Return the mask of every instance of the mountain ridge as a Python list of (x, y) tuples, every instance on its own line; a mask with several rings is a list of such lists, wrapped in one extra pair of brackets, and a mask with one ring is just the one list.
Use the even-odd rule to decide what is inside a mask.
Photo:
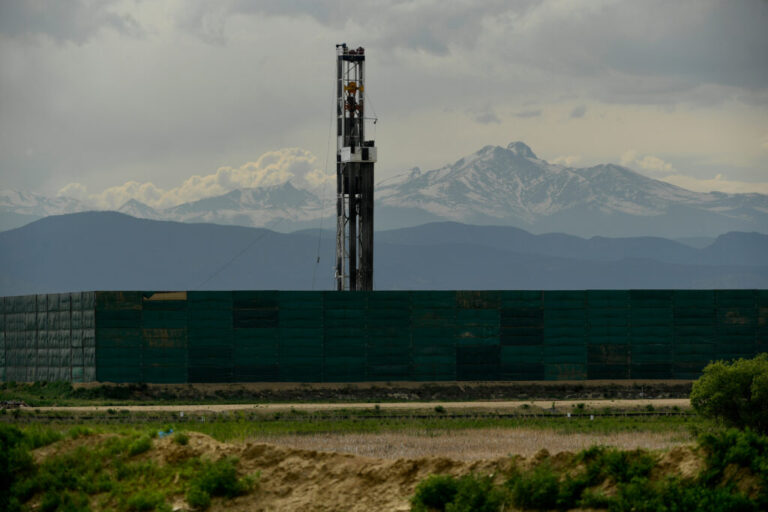
[[(515, 226), (534, 233), (560, 232), (581, 236), (611, 236), (714, 237), (730, 231), (768, 232), (768, 196), (759, 194), (698, 193), (647, 177), (617, 164), (602, 164), (581, 168), (553, 164), (541, 159), (524, 142), (516, 141), (504, 147), (490, 145), (441, 168), (423, 171), (417, 167), (399, 175), (380, 180), (376, 186), (375, 230), (414, 226), (437, 221), (454, 221), (469, 224)], [(335, 215), (335, 200), (321, 198), (311, 190), (296, 187), (288, 181), (269, 187), (235, 189), (224, 194), (207, 197), (159, 210), (132, 198), (117, 210), (141, 218), (266, 227), (288, 232), (319, 225), (322, 218), (332, 222)], [(0, 193), (0, 215), (6, 228), (49, 215), (92, 209), (80, 201), (69, 198), (55, 198), (5, 191)]]
[[(280, 233), (264, 228), (138, 219), (118, 212), (86, 212), (47, 217), (22, 227), (0, 233), (0, 295), (10, 295), (98, 289), (284, 289), (333, 289), (334, 236), (330, 233)], [(705, 249), (696, 249), (673, 241), (641, 238), (615, 239), (584, 239), (563, 234), (536, 235), (511, 227), (467, 226), (449, 222), (377, 233), (375, 256), (375, 289), (562, 289), (693, 288), (768, 288), (768, 266), (761, 259), (768, 248), (768, 234), (728, 233)]]

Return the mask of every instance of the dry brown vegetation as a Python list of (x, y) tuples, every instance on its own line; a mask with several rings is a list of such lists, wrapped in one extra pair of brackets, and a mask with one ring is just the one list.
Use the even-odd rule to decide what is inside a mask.
[(426, 431), (375, 433), (328, 433), (297, 436), (291, 435), (248, 437), (247, 442), (264, 442), (292, 448), (344, 453), (385, 459), (414, 458), (433, 456), (446, 457), (463, 461), (473, 461), (493, 458), (509, 454), (514, 454), (529, 457), (544, 448), (552, 453), (567, 451), (575, 452), (597, 445), (614, 447), (625, 450), (631, 450), (639, 448), (650, 450), (664, 450), (694, 442), (690, 434), (678, 432), (619, 432), (607, 434), (587, 433), (566, 433), (543, 429), (500, 429), (459, 430), (438, 432)]

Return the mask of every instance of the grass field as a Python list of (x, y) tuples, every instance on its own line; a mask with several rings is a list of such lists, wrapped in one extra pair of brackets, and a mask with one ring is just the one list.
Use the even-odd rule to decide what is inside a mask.
[[(17, 426), (23, 433), (23, 445), (32, 451), (32, 467), (21, 487), (22, 510), (118, 510), (128, 512), (143, 510), (306, 510), (411, 510), (409, 502), (419, 483), (435, 473), (447, 476), (449, 484), (478, 486), (488, 496), (503, 495), (505, 500), (513, 499), (517, 488), (551, 489), (560, 497), (565, 491), (572, 503), (593, 503), (595, 509), (619, 510), (611, 500), (632, 500), (621, 493), (641, 491), (657, 497), (692, 484), (708, 493), (719, 487), (702, 487), (695, 478), (706, 464), (696, 446), (696, 434), (710, 427), (695, 415), (589, 416), (452, 417), (434, 409), (430, 414), (370, 409), (340, 409), (249, 414), (244, 412), (199, 416), (134, 412), (72, 413), (55, 418), (28, 411), (0, 415), (2, 424)], [(610, 475), (617, 465), (640, 466), (642, 479), (636, 481), (621, 472), (621, 482)], [(750, 478), (741, 493), (762, 492)], [(578, 490), (559, 488), (577, 477)], [(719, 492), (718, 499), (730, 499), (730, 491)], [(541, 508), (535, 502), (518, 509)], [(730, 478), (721, 467), (718, 479)], [(603, 494), (591, 496), (589, 488)]]
[[(601, 510), (625, 510), (645, 499), (697, 503), (717, 500), (725, 506), (746, 504), (744, 510), (758, 510), (752, 505), (764, 503), (763, 479), (749, 463), (756, 458), (728, 454), (741, 468), (735, 477), (725, 470), (727, 462), (715, 467), (699, 447), (702, 437), (722, 429), (694, 413), (687, 398), (598, 399), (594, 390), (566, 400), (573, 388), (557, 388), (552, 399), (502, 400), (353, 402), (349, 400), (303, 400), (303, 395), (288, 403), (209, 400), (185, 402), (180, 395), (151, 392), (153, 406), (135, 399), (144, 388), (102, 387), (88, 397), (69, 385), (5, 385), (0, 396), (35, 404), (0, 410), (0, 428), (20, 428), (22, 448), (32, 454), (14, 490), (19, 507), (8, 510), (215, 510), (315, 510), (319, 511), (418, 510), (418, 500), (447, 485), (456, 500), (481, 498), (506, 503), (500, 510), (587, 508)], [(760, 439), (750, 441), (750, 453), (766, 451)], [(616, 467), (637, 468), (632, 475)], [(109, 394), (130, 392), (126, 397), (104, 396)], [(481, 510), (473, 506), (459, 510)]]

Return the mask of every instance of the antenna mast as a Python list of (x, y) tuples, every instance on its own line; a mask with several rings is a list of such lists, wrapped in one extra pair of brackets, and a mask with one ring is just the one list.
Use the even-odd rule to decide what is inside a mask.
[(377, 151), (373, 140), (365, 141), (364, 92), (364, 69), (365, 53), (364, 48), (351, 49), (345, 43), (336, 45), (337, 60), (337, 218), (336, 259), (336, 290), (373, 290), (373, 202), (374, 164), (377, 160)]

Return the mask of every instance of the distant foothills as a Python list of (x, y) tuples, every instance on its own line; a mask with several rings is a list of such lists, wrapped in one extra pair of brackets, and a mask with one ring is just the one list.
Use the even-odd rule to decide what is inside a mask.
[[(140, 219), (116, 212), (86, 212), (47, 217), (16, 229), (0, 232), (0, 296), (85, 290), (156, 290), (237, 289), (332, 290), (335, 240), (333, 231), (307, 230), (284, 234), (263, 228), (186, 223)], [(696, 239), (688, 243), (655, 237), (582, 238), (564, 234), (535, 235), (515, 227), (466, 225), (448, 221), (392, 230), (382, 230), (376, 233), (374, 287), (378, 290), (457, 289), (517, 289), (768, 288), (768, 234), (732, 232), (710, 239)]]
[[(442, 168), (423, 172), (417, 168), (377, 184), (375, 222), (377, 231), (417, 226), (427, 223), (449, 221), (475, 225), (512, 226), (534, 233), (562, 233), (584, 237), (600, 236), (615, 237), (651, 236), (692, 240), (698, 238), (704, 243), (731, 231), (768, 233), (768, 195), (752, 194), (698, 193), (643, 176), (625, 167), (609, 164), (578, 168), (549, 163), (539, 158), (523, 142), (513, 142), (506, 147), (486, 146), (475, 153)], [(318, 227), (324, 218), (326, 226), (334, 226), (334, 192), (328, 190), (325, 200), (317, 193), (286, 182), (275, 186), (235, 190), (223, 195), (206, 198), (165, 209), (155, 209), (136, 200), (127, 201), (118, 211), (138, 218), (267, 228), (285, 233)], [(0, 231), (19, 227), (48, 216), (85, 211), (93, 208), (77, 200), (65, 197), (50, 198), (30, 193), (2, 189), (0, 193)]]

